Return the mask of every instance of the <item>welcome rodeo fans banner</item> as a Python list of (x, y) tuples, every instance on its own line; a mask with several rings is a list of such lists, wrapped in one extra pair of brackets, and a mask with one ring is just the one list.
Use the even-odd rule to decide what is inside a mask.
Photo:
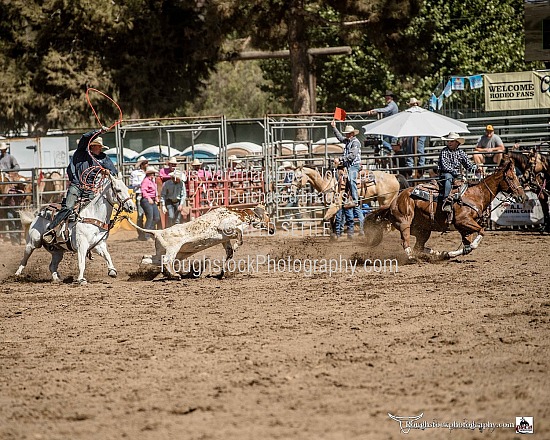
[(529, 72), (519, 72), (495, 74), (485, 74), (484, 79), (485, 101), (486, 111), (515, 110), (541, 108), (550, 108), (550, 71), (531, 71)]

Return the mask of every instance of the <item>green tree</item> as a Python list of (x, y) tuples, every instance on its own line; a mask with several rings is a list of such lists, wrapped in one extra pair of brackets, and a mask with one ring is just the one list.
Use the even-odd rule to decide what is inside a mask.
[[(39, 0), (5, 0), (0, 5), (0, 64), (3, 74), (0, 84), (0, 97), (4, 105), (0, 115), (0, 131), (15, 131), (27, 130), (32, 134), (40, 134), (53, 127), (61, 128), (77, 124), (88, 125), (95, 122), (84, 98), (86, 87), (94, 87), (114, 97), (128, 115), (135, 117), (166, 116), (195, 96), (197, 90), (217, 60), (220, 45), (224, 37), (223, 27), (217, 24), (217, 7), (213, 3), (191, 0), (126, 0), (115, 2), (108, 0)], [(106, 124), (117, 116), (116, 109), (106, 100), (98, 99), (95, 103)]]

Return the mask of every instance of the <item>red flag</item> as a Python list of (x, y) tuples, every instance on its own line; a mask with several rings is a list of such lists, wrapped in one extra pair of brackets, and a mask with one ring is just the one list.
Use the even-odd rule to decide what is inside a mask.
[(346, 113), (343, 109), (336, 107), (334, 114), (334, 119), (337, 120), (344, 121), (346, 118)]

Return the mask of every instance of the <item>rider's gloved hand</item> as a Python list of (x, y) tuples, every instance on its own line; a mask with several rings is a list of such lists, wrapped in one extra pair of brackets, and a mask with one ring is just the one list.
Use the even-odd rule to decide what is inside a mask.
[(101, 128), (101, 132), (104, 133), (108, 131), (109, 131), (109, 127), (105, 126), (102, 126)]

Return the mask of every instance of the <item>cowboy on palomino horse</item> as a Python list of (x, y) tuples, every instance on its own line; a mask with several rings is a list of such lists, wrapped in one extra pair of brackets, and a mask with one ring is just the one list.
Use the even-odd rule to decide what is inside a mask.
[(98, 136), (107, 131), (108, 127), (102, 127), (102, 129), (94, 130), (84, 134), (79, 140), (77, 149), (67, 169), (67, 173), (70, 183), (67, 193), (61, 208), (53, 219), (49, 225), (49, 229), (43, 234), (43, 239), (46, 244), (51, 244), (55, 242), (57, 234), (56, 229), (62, 222), (69, 217), (73, 210), (78, 200), (91, 200), (95, 195), (93, 189), (99, 174), (117, 176), (118, 173), (112, 161), (102, 150), (109, 148), (103, 144), (102, 138)]

